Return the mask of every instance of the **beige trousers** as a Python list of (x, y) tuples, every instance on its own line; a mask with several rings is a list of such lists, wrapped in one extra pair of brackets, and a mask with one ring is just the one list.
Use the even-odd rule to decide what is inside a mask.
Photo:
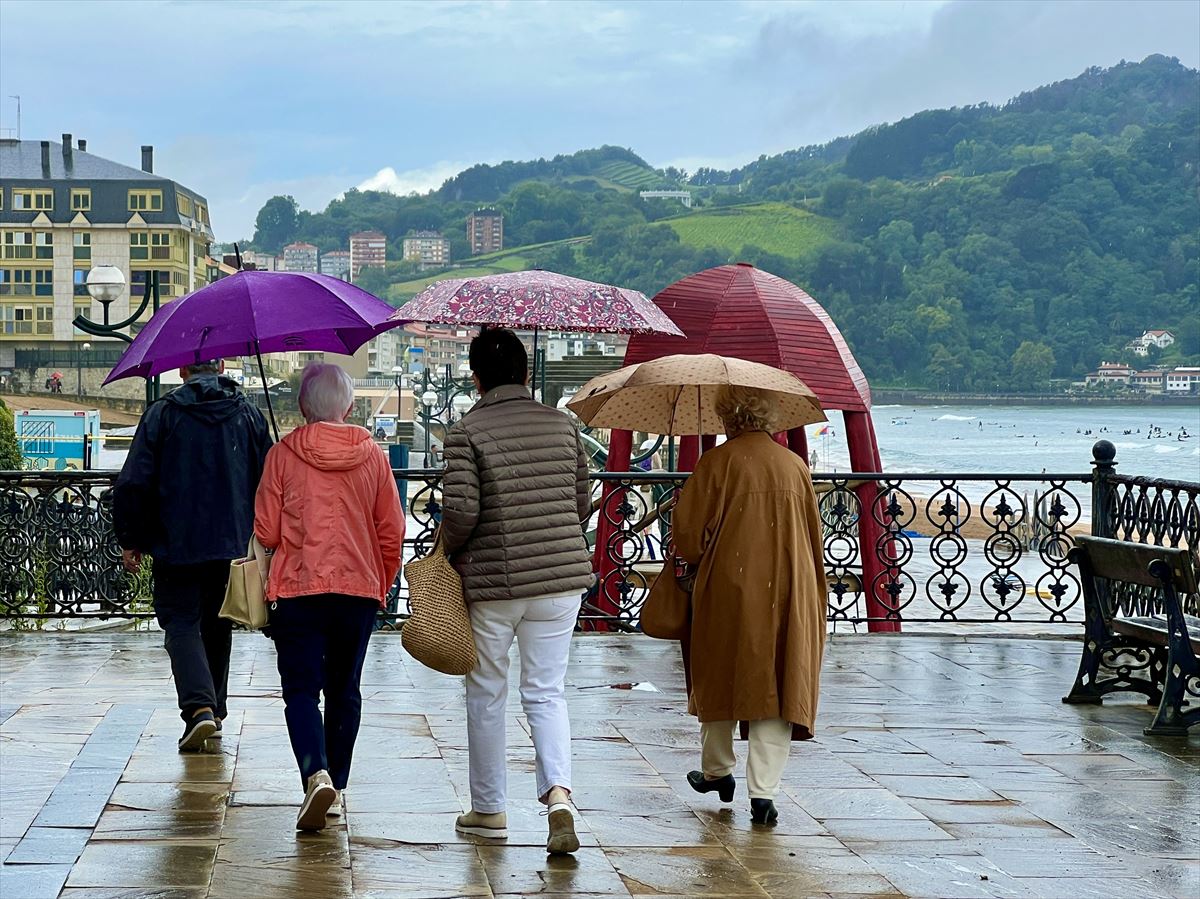
[[(747, 782), (750, 798), (775, 799), (789, 754), (793, 729), (791, 723), (782, 719), (766, 719), (749, 722), (749, 752), (747, 764)], [(735, 721), (701, 723), (701, 766), (704, 776), (709, 779), (717, 779), (733, 773), (736, 761), (733, 746)]]

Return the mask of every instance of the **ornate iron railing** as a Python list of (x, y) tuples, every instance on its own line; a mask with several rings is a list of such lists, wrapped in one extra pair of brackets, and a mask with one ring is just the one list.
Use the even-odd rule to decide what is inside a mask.
[[(1095, 490), (1097, 512), (1094, 532), (1102, 536), (1158, 546), (1185, 547), (1192, 551), (1195, 568), (1200, 571), (1200, 483), (1163, 479), (1147, 479), (1119, 475), (1113, 472), (1115, 451), (1111, 444), (1101, 441), (1095, 448), (1097, 478)], [(1105, 600), (1123, 615), (1153, 615), (1159, 607), (1153, 590), (1122, 582), (1112, 582), (1104, 585)], [(1200, 594), (1184, 594), (1181, 598), (1185, 613), (1200, 616)]]
[[(837, 626), (869, 622), (1064, 623), (1082, 621), (1079, 582), (1066, 557), (1075, 534), (1089, 532), (1152, 543), (1200, 547), (1200, 484), (1119, 476), (1099, 443), (1093, 472), (1065, 474), (815, 474), (829, 591), (827, 616)], [(149, 574), (129, 575), (120, 566), (120, 552), (112, 534), (109, 495), (116, 474), (111, 472), (0, 472), (0, 615), (19, 619), (140, 617), (152, 614)], [(585, 599), (580, 621), (585, 627), (636, 630), (640, 607), (670, 548), (670, 520), (674, 496), (688, 476), (682, 474), (630, 473), (594, 475), (594, 514), (588, 526), (589, 538), (602, 544), (595, 556), (599, 578)], [(406, 560), (428, 553), (441, 513), (440, 470), (407, 470), (395, 472), (407, 509)], [(392, 591), (384, 623), (393, 624), (407, 616), (407, 593), (401, 577)], [(870, 516), (874, 541), (863, 544), (862, 516)]]

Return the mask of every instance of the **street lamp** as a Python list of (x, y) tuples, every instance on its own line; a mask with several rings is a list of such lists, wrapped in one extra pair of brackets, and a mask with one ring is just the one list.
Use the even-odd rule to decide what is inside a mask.
[[(145, 271), (145, 288), (142, 300), (136, 311), (122, 322), (110, 323), (110, 304), (121, 296), (126, 286), (125, 275), (119, 267), (110, 265), (101, 265), (90, 269), (86, 279), (86, 287), (90, 296), (103, 306), (103, 321), (99, 323), (92, 321), (84, 315), (77, 315), (73, 322), (74, 326), (85, 333), (99, 337), (113, 337), (128, 343), (133, 343), (133, 336), (121, 333), (121, 330), (137, 322), (147, 307), (152, 304), (153, 313), (159, 310), (159, 284), (157, 271)], [(147, 378), (146, 391), (147, 406), (158, 398), (159, 377)]]
[(399, 424), (402, 401), (402, 391), (404, 368), (400, 365), (395, 365), (392, 370), (393, 379), (397, 392), (397, 402), (396, 413), (393, 420), (394, 424), (394, 443), (400, 444), (400, 437)]
[(118, 266), (102, 265), (93, 268), (89, 271), (86, 280), (86, 287), (90, 296), (102, 304), (104, 311), (103, 325), (109, 325), (109, 305), (120, 297), (126, 286), (124, 274)]
[(83, 354), (91, 350), (91, 343), (85, 342), (77, 348), (77, 396), (83, 396), (82, 381), (82, 362)]
[(460, 393), (455, 395), (452, 401), (452, 405), (459, 419), (463, 418), (468, 411), (473, 407), (474, 401), (469, 394)]
[(424, 434), (424, 443), (425, 467), (430, 468), (431, 444), (431, 430), (432, 408), (438, 401), (438, 394), (433, 389), (427, 389), (419, 396), (422, 407), (422, 414)]

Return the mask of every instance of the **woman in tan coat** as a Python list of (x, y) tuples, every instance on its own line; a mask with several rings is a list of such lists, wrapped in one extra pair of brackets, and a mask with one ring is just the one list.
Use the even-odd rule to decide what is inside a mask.
[(692, 598), (691, 640), (684, 647), (690, 673), (689, 711), (701, 720), (701, 771), (692, 771), (687, 779), (699, 793), (717, 791), (722, 801), (731, 802), (735, 791), (733, 733), (738, 722), (748, 722), (749, 748), (747, 778), (754, 824), (773, 824), (778, 818), (774, 803), (792, 739), (811, 739), (815, 716), (826, 624), (826, 584), (817, 503), (806, 462), (772, 439), (774, 405), (767, 395), (749, 388), (722, 388), (716, 406), (730, 440), (703, 455), (682, 491), (673, 515), (673, 536), (678, 556), (697, 568)]

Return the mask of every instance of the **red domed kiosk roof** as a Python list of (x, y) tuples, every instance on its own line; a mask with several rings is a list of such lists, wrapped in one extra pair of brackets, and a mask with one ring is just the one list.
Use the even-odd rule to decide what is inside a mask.
[(771, 365), (795, 374), (817, 394), (824, 409), (865, 412), (871, 407), (868, 382), (835, 324), (826, 312), (810, 295), (790, 282), (745, 263), (719, 266), (688, 276), (664, 289), (652, 299), (686, 334), (686, 338), (657, 335), (633, 335), (624, 359), (627, 365), (675, 354), (714, 353)]

